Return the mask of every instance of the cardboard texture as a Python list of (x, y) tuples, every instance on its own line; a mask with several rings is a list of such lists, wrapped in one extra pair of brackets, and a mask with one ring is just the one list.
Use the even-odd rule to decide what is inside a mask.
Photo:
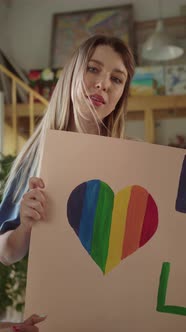
[[(182, 168), (185, 155), (185, 150), (149, 144), (141, 142), (74, 133), (49, 130), (46, 137), (41, 174), (46, 186), (45, 190), (48, 201), (47, 221), (36, 224), (33, 228), (30, 247), (26, 299), (25, 318), (34, 313), (45, 312), (48, 316), (47, 320), (40, 324), (40, 332), (49, 332), (53, 331), (74, 332), (86, 331), (93, 332), (138, 332), (156, 331), (161, 332), (185, 331), (186, 319), (184, 315), (156, 311), (161, 270), (164, 262), (170, 262), (170, 270), (164, 304), (175, 306), (186, 307), (186, 269), (184, 256), (186, 248), (186, 216), (184, 212), (176, 211), (176, 205), (181, 210), (180, 206), (185, 204), (185, 186), (178, 181), (184, 181), (184, 173)], [(148, 241), (142, 246), (130, 246), (134, 239), (139, 238), (139, 227), (135, 231), (135, 224), (138, 219), (140, 206), (134, 197), (134, 204), (127, 222), (126, 230), (132, 229), (128, 242), (127, 257), (123, 256), (110, 271), (104, 273), (97, 262), (93, 251), (89, 254), (87, 245), (74, 229), (76, 224), (74, 218), (78, 219), (79, 197), (78, 186), (86, 182), (92, 184), (91, 180), (101, 180), (109, 192), (113, 191), (115, 198), (117, 193), (121, 191), (127, 201), (129, 188), (136, 188), (143, 191), (144, 200), (150, 194), (158, 212), (158, 222)], [(72, 197), (77, 198), (77, 212), (73, 215), (72, 202)], [(116, 244), (122, 239), (119, 230), (118, 235), (112, 242)], [(103, 229), (101, 235), (104, 239), (107, 230)], [(159, 307), (164, 311), (164, 305), (160, 303)], [(100, 204), (106, 206), (103, 198)], [(145, 235), (150, 235), (148, 227)], [(100, 245), (102, 238), (97, 242)]]

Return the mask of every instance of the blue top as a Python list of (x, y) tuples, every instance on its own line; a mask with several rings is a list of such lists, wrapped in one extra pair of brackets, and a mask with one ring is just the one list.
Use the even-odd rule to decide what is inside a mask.
[(20, 198), (18, 198), (14, 203), (13, 201), (13, 197), (15, 185), (17, 181), (17, 179), (15, 179), (12, 183), (9, 189), (5, 195), (4, 196), (0, 206), (0, 234), (2, 234), (10, 230), (13, 230), (17, 228), (20, 224)]

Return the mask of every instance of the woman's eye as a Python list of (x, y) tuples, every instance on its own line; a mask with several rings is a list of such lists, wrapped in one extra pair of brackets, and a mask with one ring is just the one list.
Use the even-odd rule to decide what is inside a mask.
[(98, 69), (97, 68), (92, 66), (88, 66), (87, 70), (90, 72), (94, 73), (98, 72)]
[(120, 84), (122, 83), (122, 80), (120, 78), (116, 77), (112, 77), (112, 79), (115, 83)]

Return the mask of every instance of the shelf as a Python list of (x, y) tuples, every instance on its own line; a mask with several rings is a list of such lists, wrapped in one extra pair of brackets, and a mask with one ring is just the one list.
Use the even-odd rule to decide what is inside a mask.
[[(141, 120), (145, 122), (145, 140), (154, 144), (155, 140), (155, 121), (157, 120), (175, 118), (181, 118), (186, 117), (186, 95), (178, 95), (176, 96), (137, 96), (129, 97), (127, 107), (128, 111), (127, 120)], [(27, 104), (17, 104), (17, 116), (23, 118), (29, 117), (29, 109)], [(34, 103), (34, 113), (37, 118), (42, 117), (45, 111), (46, 107), (39, 103)], [(12, 116), (12, 109), (11, 105), (5, 105), (5, 118), (10, 121), (10, 119)]]
[(151, 143), (155, 143), (155, 121), (157, 120), (175, 118), (181, 118), (186, 117), (186, 95), (181, 95), (177, 96), (140, 96), (130, 97), (128, 101), (128, 115), (127, 120), (144, 120), (145, 124), (145, 140)]
[(178, 95), (174, 96), (170, 95), (172, 96), (137, 96), (129, 97), (128, 104), (128, 110), (132, 112), (133, 111), (138, 111), (147, 109), (160, 110), (164, 109), (165, 110), (171, 109), (184, 108), (186, 109), (186, 95)]

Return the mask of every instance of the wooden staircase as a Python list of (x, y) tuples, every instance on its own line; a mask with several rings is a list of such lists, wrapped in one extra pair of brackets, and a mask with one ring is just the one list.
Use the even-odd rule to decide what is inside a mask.
[[(0, 71), (10, 78), (11, 82), (11, 90), (12, 104), (5, 104), (5, 115), (4, 138), (4, 144), (3, 153), (16, 155), (19, 151), (25, 142), (32, 134), (34, 130), (36, 122), (41, 118), (48, 104), (48, 101), (35, 91), (32, 89), (21, 80), (0, 64)], [(28, 95), (28, 104), (17, 103), (17, 86), (18, 85), (24, 89)], [(33, 101), (37, 99), (38, 103)]]

